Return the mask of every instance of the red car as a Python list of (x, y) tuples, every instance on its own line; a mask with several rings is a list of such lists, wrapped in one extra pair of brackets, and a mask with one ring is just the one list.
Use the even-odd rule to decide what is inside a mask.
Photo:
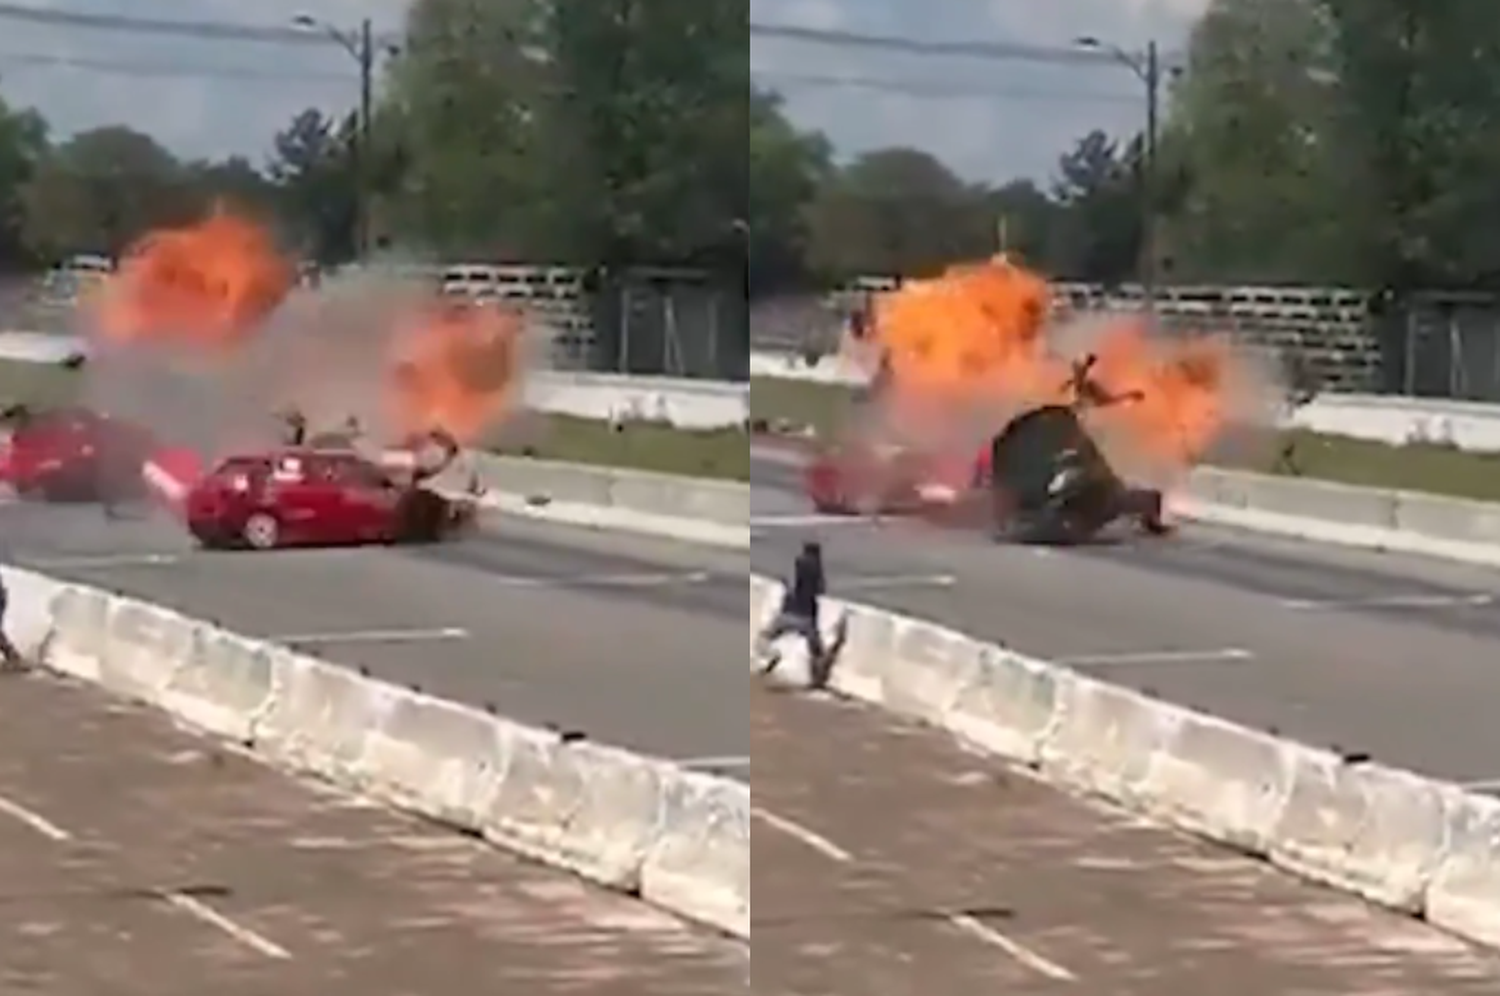
[(989, 479), (989, 455), (987, 450), (971, 460), (936, 455), (908, 447), (850, 444), (821, 452), (808, 463), (804, 472), (804, 490), (815, 509), (824, 514), (911, 514), (961, 507), (972, 493)]
[(476, 519), (477, 501), (451, 499), (409, 480), (399, 480), (378, 463), (353, 450), (289, 447), (268, 453), (226, 458), (188, 489), (180, 510), (190, 532), (204, 547), (264, 550), (285, 547), (437, 542), (464, 530)]
[(68, 407), (36, 412), (19, 405), (3, 413), (13, 427), (8, 439), (0, 442), (0, 484), (8, 485), (22, 498), (50, 501), (96, 501), (140, 497), (143, 493), (142, 469), (155, 444), (150, 433), (133, 423), (81, 407)]

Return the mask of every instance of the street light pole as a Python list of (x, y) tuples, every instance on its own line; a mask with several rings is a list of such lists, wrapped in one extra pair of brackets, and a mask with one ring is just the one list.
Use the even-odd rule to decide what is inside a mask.
[(1147, 113), (1142, 184), (1143, 192), (1142, 240), (1144, 256), (1142, 278), (1144, 299), (1148, 317), (1154, 317), (1156, 308), (1158, 275), (1157, 211), (1158, 205), (1158, 158), (1160, 94), (1162, 79), (1159, 46), (1153, 39), (1147, 49), (1143, 78), (1147, 92)]
[(371, 193), (370, 186), (374, 73), (376, 56), (372, 18), (363, 18), (357, 33), (346, 32), (307, 15), (298, 15), (292, 22), (300, 27), (318, 30), (342, 47), (357, 62), (360, 80), (359, 110), (351, 154), (355, 185), (355, 247), (360, 262), (366, 261), (369, 249)]
[(1078, 48), (1101, 53), (1132, 71), (1145, 87), (1146, 107), (1146, 124), (1142, 154), (1142, 243), (1141, 278), (1144, 304), (1149, 316), (1155, 314), (1158, 288), (1157, 210), (1159, 171), (1158, 155), (1160, 132), (1160, 104), (1164, 72), (1158, 43), (1152, 39), (1143, 54), (1131, 52), (1117, 45), (1106, 43), (1095, 37), (1086, 36), (1074, 40)]

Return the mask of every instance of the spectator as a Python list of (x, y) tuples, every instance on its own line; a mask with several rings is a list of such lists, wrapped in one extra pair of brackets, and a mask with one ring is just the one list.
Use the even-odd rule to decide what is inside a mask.
[(5, 626), (8, 604), (8, 592), (3, 572), (0, 572), (0, 665), (7, 669), (16, 670), (24, 667), (24, 659), (9, 637)]
[(757, 640), (757, 655), (763, 661), (761, 673), (770, 674), (781, 662), (773, 644), (784, 636), (797, 635), (806, 641), (810, 661), (816, 665), (824, 656), (825, 651), (820, 629), (820, 600), (827, 591), (820, 543), (810, 542), (804, 544), (794, 564), (793, 576), (787, 585), (779, 611)]

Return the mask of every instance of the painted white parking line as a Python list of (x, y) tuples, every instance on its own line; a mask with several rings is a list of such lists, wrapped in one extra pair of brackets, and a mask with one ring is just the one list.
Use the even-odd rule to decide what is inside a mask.
[(380, 629), (318, 632), (294, 634), (277, 634), (266, 637), (270, 642), (299, 645), (366, 643), (410, 643), (464, 640), (470, 637), (468, 629), (454, 628), (414, 629)]
[(839, 863), (852, 863), (853, 857), (850, 853), (826, 838), (789, 820), (769, 812), (759, 807), (754, 807), (751, 812), (754, 817), (772, 828)]
[(163, 898), (167, 903), (198, 920), (202, 923), (220, 931), (250, 949), (270, 959), (284, 961), (293, 959), (289, 951), (260, 934), (236, 922), (194, 897), (183, 893), (166, 893)]
[(931, 587), (950, 588), (957, 584), (957, 576), (950, 574), (894, 574), (859, 576), (839, 580), (835, 586), (839, 591), (865, 591), (898, 588), (918, 588)]
[(72, 840), (72, 834), (33, 810), (15, 801), (5, 797), (0, 797), (0, 812), (52, 841), (60, 843)]
[(1051, 662), (1063, 666), (1082, 667), (1119, 666), (1186, 663), (1213, 663), (1246, 661), (1254, 658), (1254, 652), (1241, 648), (1218, 648), (1198, 650), (1124, 652), (1049, 658)]
[(1494, 604), (1497, 596), (1487, 593), (1453, 594), (1412, 593), (1353, 599), (1303, 600), (1299, 599), (1283, 600), (1278, 603), (1283, 608), (1294, 611), (1337, 611), (1343, 609), (1378, 608), (1417, 608), (1480, 607)]
[(1051, 980), (1061, 982), (1075, 982), (1079, 980), (1074, 973), (968, 914), (954, 914), (946, 918), (950, 924), (974, 938), (999, 949), (1028, 969)]
[(167, 566), (179, 563), (183, 558), (178, 554), (155, 553), (123, 553), (115, 554), (64, 556), (41, 558), (22, 558), (22, 563), (27, 567), (39, 570), (77, 570), (153, 566)]

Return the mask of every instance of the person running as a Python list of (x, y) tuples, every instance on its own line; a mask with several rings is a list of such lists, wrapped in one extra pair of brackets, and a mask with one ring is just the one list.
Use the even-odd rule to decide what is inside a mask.
[(780, 663), (780, 657), (773, 647), (777, 640), (789, 635), (796, 635), (805, 639), (811, 663), (821, 661), (825, 653), (820, 626), (820, 602), (826, 591), (826, 584), (821, 545), (815, 541), (804, 544), (794, 564), (792, 580), (786, 587), (782, 603), (777, 614), (762, 632), (757, 641), (757, 656), (763, 661), (762, 674), (771, 674)]
[(24, 668), (24, 658), (10, 639), (5, 624), (8, 605), (8, 592), (3, 572), (0, 572), (0, 667), (9, 670), (19, 670)]

